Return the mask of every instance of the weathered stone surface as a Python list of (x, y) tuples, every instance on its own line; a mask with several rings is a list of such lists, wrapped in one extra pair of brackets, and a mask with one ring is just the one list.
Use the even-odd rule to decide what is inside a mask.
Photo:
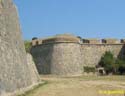
[(82, 44), (82, 51), (81, 49), (82, 54), (82, 58), (83, 60), (82, 65), (85, 66), (94, 66), (98, 64), (101, 58), (106, 51), (111, 51), (117, 59), (118, 56), (122, 57), (124, 54), (125, 56), (124, 52), (125, 54), (125, 48), (124, 44)]
[(52, 74), (63, 75), (78, 75), (82, 74), (83, 70), (82, 71), (81, 61), (81, 57), (80, 46), (79, 44), (71, 43), (68, 44), (62, 43), (58, 44), (55, 44), (53, 47), (53, 51), (51, 59), (52, 60), (51, 63), (51, 72)]
[(78, 75), (82, 74), (83, 71), (81, 61), (82, 61), (81, 58), (81, 54), (80, 50), (81, 46), (79, 44), (73, 43), (58, 43), (60, 44), (56, 43), (58, 44), (42, 45), (41, 46), (32, 48), (32, 51), (31, 51), (34, 57), (38, 70), (40, 74), (48, 74), (65, 75)]
[(35, 62), (37, 68), (39, 73), (42, 74), (50, 74), (51, 72), (50, 73), (51, 69), (51, 58), (53, 50), (53, 46), (52, 48), (53, 45), (51, 44), (49, 45), (42, 45), (44, 46), (40, 45), (39, 47), (32, 47), (31, 52)]
[(31, 76), (31, 78), (32, 84), (36, 85), (39, 81), (40, 83), (40, 78), (37, 70), (34, 62), (31, 54), (27, 53), (27, 61), (28, 67), (30, 71), (29, 73)]
[(19, 24), (17, 11), (15, 6), (12, 2), (12, 0), (1, 0), (0, 5), (1, 3), (0, 12), (0, 96), (8, 95), (9, 94), (14, 93), (18, 90), (26, 88), (33, 85), (32, 74), (30, 74), (29, 66), (27, 63), (26, 57), (26, 53), (24, 48), (24, 44), (21, 37), (20, 26)]
[(37, 46), (33, 46), (31, 50), (31, 52), (33, 56), (38, 70), (40, 74), (48, 74), (65, 75), (81, 75), (83, 71), (82, 65), (81, 62), (82, 62), (81, 57), (81, 45), (79, 43), (80, 40), (78, 38), (68, 35), (60, 35), (52, 38), (52, 42), (50, 44), (51, 39), (47, 39), (47, 40), (44, 44)]

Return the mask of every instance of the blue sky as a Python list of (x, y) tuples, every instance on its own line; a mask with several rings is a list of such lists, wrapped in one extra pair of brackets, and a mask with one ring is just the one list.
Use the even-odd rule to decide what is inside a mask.
[(80, 36), (84, 38), (116, 38), (120, 39), (121, 38), (125, 38), (125, 0), (14, 0), (18, 8), (18, 12), (19, 12), (21, 26), (24, 39), (32, 39), (32, 37), (39, 37), (39, 38), (51, 36), (56, 34), (69, 33)]

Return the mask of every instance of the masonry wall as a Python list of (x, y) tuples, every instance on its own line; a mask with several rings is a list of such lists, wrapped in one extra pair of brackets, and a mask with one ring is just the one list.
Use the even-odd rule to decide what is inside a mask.
[[(38, 83), (36, 82), (38, 81), (33, 81), (32, 76), (32, 74), (30, 74), (31, 70), (29, 69), (29, 65), (27, 64), (26, 53), (25, 51), (23, 42), (21, 36), (20, 26), (19, 24), (17, 11), (15, 6), (12, 1), (13, 0), (1, 0), (0, 5), (0, 96), (7, 96), (11, 94), (16, 93), (17, 90), (24, 90), (26, 88), (31, 87), (34, 83), (34, 82)], [(39, 78), (33, 77), (37, 79)]]
[(51, 72), (51, 63), (53, 51), (53, 44), (44, 44), (46, 45), (41, 45), (32, 47), (31, 51), (32, 57), (33, 55), (34, 61), (35, 63), (39, 73), (42, 74), (50, 74)]
[(59, 43), (54, 43), (42, 44), (34, 46), (32, 48), (31, 52), (34, 57), (35, 62), (38, 70), (40, 74), (48, 74), (65, 75), (80, 75), (84, 71), (83, 66), (88, 66), (95, 67), (99, 62), (101, 58), (104, 54), (107, 51), (111, 51), (114, 55), (117, 59), (117, 57), (121, 57), (125, 56), (125, 47), (123, 43), (111, 44), (87, 44), (71, 43), (67, 43), (57, 42)]
[(101, 58), (102, 55), (103, 57), (103, 54), (107, 51), (111, 51), (114, 55), (116, 57), (121, 56), (119, 57), (123, 57), (125, 54), (125, 48), (124, 44), (82, 44), (81, 47), (82, 47), (82, 51), (80, 52), (82, 52), (82, 56), (83, 62), (82, 61), (83, 66), (96, 66), (99, 62)]
[(81, 57), (81, 45), (77, 43), (55, 43), (51, 44), (44, 44), (34, 47), (33, 46), (31, 52), (34, 57), (38, 70), (41, 75), (41, 73), (44, 74), (48, 74), (65, 75), (81, 75), (83, 71), (81, 63), (82, 62)]
[(34, 62), (31, 54), (27, 53), (27, 62), (29, 71), (29, 75), (32, 77), (30, 77), (33, 85), (38, 85), (36, 84), (40, 83), (40, 78), (38, 72), (38, 71)]
[(78, 75), (82, 74), (83, 70), (82, 71), (81, 61), (82, 63), (81, 58), (80, 45), (76, 43), (67, 43), (69, 44), (65, 43), (61, 43), (59, 44), (55, 44), (53, 47), (52, 61), (51, 65), (52, 63), (51, 68), (51, 72), (52, 74), (63, 75)]

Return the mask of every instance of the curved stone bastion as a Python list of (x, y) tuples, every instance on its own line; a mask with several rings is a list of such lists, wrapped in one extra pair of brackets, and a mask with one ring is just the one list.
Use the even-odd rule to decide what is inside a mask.
[(57, 36), (45, 39), (41, 42), (43, 43), (37, 46), (32, 47), (31, 52), (33, 56), (39, 72), (41, 74), (48, 74), (65, 75), (81, 75), (83, 71), (81, 61), (82, 63), (81, 56), (81, 50), (80, 39), (74, 36), (70, 35), (57, 35)]

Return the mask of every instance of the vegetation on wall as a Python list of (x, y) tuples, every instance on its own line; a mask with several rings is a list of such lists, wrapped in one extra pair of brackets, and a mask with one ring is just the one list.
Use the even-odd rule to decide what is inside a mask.
[(26, 52), (30, 53), (31, 47), (31, 42), (26, 40), (24, 41), (25, 47)]
[(116, 74), (121, 74), (125, 73), (125, 60), (124, 60), (120, 58), (114, 58), (114, 55), (109, 51), (105, 52), (105, 53), (101, 58), (101, 59), (99, 64), (102, 68), (103, 66), (107, 74), (111, 73)]

